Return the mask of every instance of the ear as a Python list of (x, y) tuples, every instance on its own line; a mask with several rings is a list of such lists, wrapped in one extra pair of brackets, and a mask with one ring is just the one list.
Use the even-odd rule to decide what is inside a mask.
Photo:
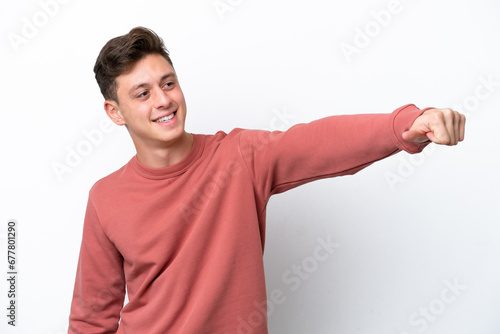
[(109, 118), (116, 124), (122, 126), (120, 125), (125, 125), (126, 123), (119, 109), (118, 103), (112, 100), (106, 100), (104, 103), (104, 108)]

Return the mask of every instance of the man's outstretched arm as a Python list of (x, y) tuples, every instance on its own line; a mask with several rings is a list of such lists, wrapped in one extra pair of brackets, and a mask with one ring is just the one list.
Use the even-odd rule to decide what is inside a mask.
[(375, 162), (388, 157), (402, 150), (412, 154), (421, 152), (431, 141), (437, 144), (454, 145), (463, 138), (465, 121), (465, 117), (449, 109), (428, 108), (421, 110), (412, 104), (399, 108), (390, 114), (366, 114), (331, 116), (305, 124), (297, 124), (285, 132), (243, 131), (240, 135), (241, 154), (252, 177), (256, 182), (259, 195), (264, 203), (271, 194), (279, 193), (318, 179), (346, 175), (352, 175)]

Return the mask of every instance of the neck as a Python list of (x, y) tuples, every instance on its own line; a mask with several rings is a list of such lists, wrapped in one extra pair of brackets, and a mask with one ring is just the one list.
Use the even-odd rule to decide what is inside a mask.
[(137, 148), (137, 159), (144, 165), (153, 168), (164, 168), (175, 164), (185, 159), (191, 150), (193, 143), (193, 135), (185, 132), (176, 142), (164, 146), (144, 149)]

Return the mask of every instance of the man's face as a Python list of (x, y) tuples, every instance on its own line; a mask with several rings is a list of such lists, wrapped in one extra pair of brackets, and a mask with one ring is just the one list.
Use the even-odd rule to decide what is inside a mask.
[(138, 150), (144, 150), (172, 146), (184, 133), (184, 127), (186, 115), (186, 103), (175, 72), (172, 66), (160, 55), (154, 54), (145, 57), (136, 64), (131, 71), (116, 78), (118, 103), (112, 101), (107, 105), (116, 107), (115, 117), (111, 117), (117, 124), (126, 126)]

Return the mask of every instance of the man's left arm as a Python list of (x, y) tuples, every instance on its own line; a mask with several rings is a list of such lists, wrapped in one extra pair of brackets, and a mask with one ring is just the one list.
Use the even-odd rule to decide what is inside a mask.
[(305, 124), (297, 124), (285, 132), (277, 131), (272, 132), (252, 130), (240, 132), (240, 153), (255, 184), (258, 196), (263, 202), (267, 201), (270, 195), (282, 192), (312, 181), (324, 178), (345, 175), (351, 175), (379, 160), (386, 158), (402, 150), (411, 153), (420, 153), (431, 141), (437, 144), (454, 145), (463, 138), (465, 121), (465, 117), (449, 109), (440, 109), (428, 108), (421, 110), (414, 105), (410, 104), (399, 108), (390, 114), (367, 114), (331, 116)]

